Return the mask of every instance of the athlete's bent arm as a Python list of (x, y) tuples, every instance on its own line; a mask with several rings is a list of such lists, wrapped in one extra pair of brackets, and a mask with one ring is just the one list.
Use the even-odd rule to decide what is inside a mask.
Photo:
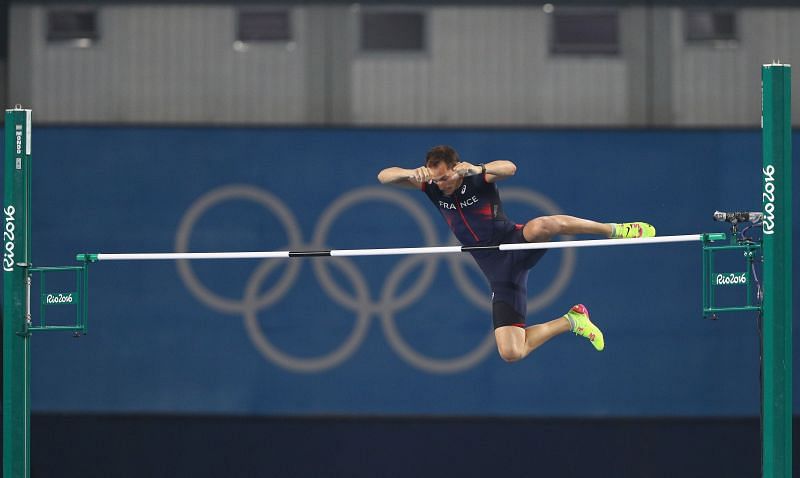
[[(512, 176), (516, 173), (516, 166), (513, 162), (506, 160), (495, 160), (484, 165), (487, 182), (494, 182)], [(476, 165), (466, 162), (460, 162), (453, 167), (454, 171), (463, 175), (473, 175), (480, 174), (483, 170), (480, 165)]]
[(424, 166), (414, 169), (408, 169), (397, 167), (390, 167), (382, 170), (378, 175), (378, 179), (381, 184), (388, 184), (419, 189), (422, 183), (430, 181), (433, 177), (431, 170)]
[[(383, 184), (390, 184), (405, 187), (420, 188), (421, 184), (433, 180), (438, 180), (443, 178), (434, 177), (433, 171), (425, 166), (414, 169), (409, 169), (397, 167), (390, 167), (382, 170), (378, 175), (378, 180)], [(482, 166), (472, 164), (468, 162), (459, 162), (452, 169), (452, 171), (463, 176), (481, 174), (485, 167), (485, 175), (487, 182), (494, 182), (512, 176), (516, 173), (516, 166), (513, 162), (506, 160), (497, 160), (488, 163)]]

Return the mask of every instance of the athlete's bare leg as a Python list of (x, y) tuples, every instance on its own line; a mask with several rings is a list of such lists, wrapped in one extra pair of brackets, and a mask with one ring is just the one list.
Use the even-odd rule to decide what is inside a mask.
[(563, 316), (556, 319), (540, 324), (533, 325), (526, 328), (514, 326), (505, 326), (499, 327), (494, 331), (499, 353), (504, 360), (508, 362), (512, 362), (517, 361), (525, 357), (537, 348), (552, 338), (563, 333), (570, 331), (570, 322)]
[(564, 234), (593, 234), (600, 235), (604, 237), (610, 237), (613, 231), (611, 225), (567, 215), (553, 215), (538, 217), (527, 222), (524, 227), (523, 234), (526, 241), (531, 242), (545, 242), (550, 240), (557, 235)]

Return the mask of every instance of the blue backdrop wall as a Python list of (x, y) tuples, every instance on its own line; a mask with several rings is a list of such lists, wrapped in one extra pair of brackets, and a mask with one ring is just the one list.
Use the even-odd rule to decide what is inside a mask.
[[(759, 339), (754, 315), (742, 314), (702, 320), (699, 243), (550, 252), (529, 277), (529, 324), (557, 317), (575, 303), (584, 302), (606, 334), (606, 351), (599, 353), (571, 334), (558, 337), (520, 363), (506, 364), (497, 356), (491, 335), (488, 288), (468, 257), (406, 257), (185, 263), (167, 262), (98, 263), (91, 268), (89, 335), (76, 340), (67, 335), (42, 333), (32, 337), (34, 412), (137, 412), (323, 415), (640, 416), (752, 416), (758, 414)], [(442, 245), (453, 241), (437, 212), (420, 192), (377, 185), (376, 173), (386, 165), (417, 166), (430, 146), (443, 143), (455, 146), (464, 160), (479, 163), (501, 158), (516, 162), (518, 174), (500, 184), (509, 215), (520, 222), (538, 215), (560, 212), (606, 221), (649, 220), (662, 236), (726, 230), (710, 218), (715, 209), (756, 210), (760, 208), (760, 131), (645, 131), (130, 128), (33, 127), (33, 256), (35, 265), (68, 265), (78, 252), (220, 251)], [(67, 307), (52, 318), (65, 321)], [(734, 261), (729, 270), (744, 269)]]

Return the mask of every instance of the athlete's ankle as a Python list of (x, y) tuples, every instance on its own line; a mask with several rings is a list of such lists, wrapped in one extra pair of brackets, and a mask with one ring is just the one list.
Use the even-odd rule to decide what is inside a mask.
[(569, 316), (569, 314), (566, 314), (561, 317), (566, 320), (569, 326), (569, 330), (570, 332), (574, 332), (576, 325), (576, 323), (574, 319)]

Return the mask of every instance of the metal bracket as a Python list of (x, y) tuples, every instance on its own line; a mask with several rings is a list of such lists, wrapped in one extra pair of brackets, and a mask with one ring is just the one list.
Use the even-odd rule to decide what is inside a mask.
[[(748, 239), (740, 239), (736, 234), (732, 234), (727, 244), (717, 244), (719, 240), (724, 240), (726, 234), (703, 234), (703, 280), (703, 317), (716, 320), (718, 313), (728, 312), (761, 311), (761, 296), (754, 302), (752, 284), (754, 279), (753, 272), (753, 263), (762, 261), (762, 242)], [(746, 262), (745, 272), (729, 272), (723, 273), (715, 271), (715, 253), (722, 251), (741, 251)], [(716, 304), (716, 287), (741, 286), (746, 286), (745, 305), (721, 307)]]
[[(86, 334), (88, 329), (88, 261), (76, 266), (40, 267), (31, 267), (27, 269), (28, 274), (27, 281), (28, 312), (25, 331), (26, 335), (36, 331), (72, 331), (75, 337)], [(76, 307), (76, 317), (73, 325), (56, 325), (48, 324), (46, 320), (46, 311), (52, 307), (69, 307), (70, 305)], [(58, 273), (71, 272), (75, 274), (75, 289), (71, 290), (52, 292), (47, 292), (46, 281), (48, 274)], [(30, 313), (31, 305), (31, 278), (32, 274), (39, 274), (39, 316), (36, 326), (32, 322)]]

